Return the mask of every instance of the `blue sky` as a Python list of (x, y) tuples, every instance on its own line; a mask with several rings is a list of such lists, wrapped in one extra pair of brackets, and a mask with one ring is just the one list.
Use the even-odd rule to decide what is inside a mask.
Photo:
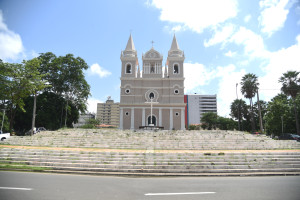
[[(163, 65), (166, 61), (167, 53), (170, 47), (175, 32), (179, 46), (185, 53), (184, 73), (185, 77), (185, 93), (212, 94), (217, 94), (218, 102), (218, 114), (222, 116), (229, 116), (231, 102), (236, 98), (236, 83), (240, 83), (242, 76), (247, 73), (254, 73), (259, 77), (260, 89), (260, 98), (267, 101), (280, 92), (279, 77), (288, 70), (295, 70), (300, 71), (300, 0), (294, 0), (202, 0), (126, 0), (36, 0), (0, 0), (0, 59), (9, 62), (18, 62), (38, 56), (39, 53), (52, 52), (58, 56), (70, 53), (83, 58), (90, 67), (85, 73), (87, 81), (91, 86), (91, 96), (88, 101), (90, 111), (96, 112), (96, 102), (104, 102), (108, 95), (118, 102), (120, 98), (120, 75), (121, 69), (120, 52), (125, 49), (130, 33), (132, 33), (140, 64), (142, 64), (142, 54), (148, 51), (152, 45), (150, 41), (154, 40), (154, 48), (164, 55)], [(238, 91), (238, 97), (243, 96)]]

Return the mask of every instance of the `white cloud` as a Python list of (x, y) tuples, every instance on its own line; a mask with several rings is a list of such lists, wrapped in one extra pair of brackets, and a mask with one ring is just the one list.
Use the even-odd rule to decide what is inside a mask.
[(227, 51), (229, 52), (225, 53), (225, 56), (232, 57), (234, 57), (237, 53), (238, 52)]
[[(220, 31), (217, 31), (214, 35), (208, 42), (206, 41), (204, 42), (204, 46), (207, 47), (215, 45), (219, 43), (221, 43), (223, 49), (226, 44), (230, 43), (234, 43), (238, 45), (243, 45), (244, 47), (244, 54), (247, 56), (253, 57), (264, 58), (268, 57), (268, 52), (265, 48), (264, 42), (263, 38), (259, 35), (248, 29), (244, 27), (240, 27), (237, 29), (234, 25), (230, 24), (229, 25), (223, 26)], [(228, 52), (225, 56), (232, 56), (232, 52)]]
[(9, 59), (13, 59), (11, 60), (17, 59), (22, 54), (24, 50), (22, 42), (20, 35), (19, 35), (8, 29), (7, 25), (4, 23), (3, 14), (1, 10), (0, 11), (0, 59), (4, 60), (5, 61)]
[[(217, 70), (217, 77), (220, 78), (218, 88), (217, 99), (218, 97), (218, 115), (222, 116), (226, 116), (229, 117), (230, 110), (230, 106), (233, 101), (237, 98), (236, 93), (236, 83), (240, 84), (241, 80), (241, 76), (242, 78), (246, 73), (244, 69), (240, 70), (241, 71), (236, 71), (236, 67), (233, 65), (229, 65), (225, 67), (218, 67)], [(238, 86), (238, 97), (242, 99), (242, 95), (240, 91), (240, 88)]]
[(291, 46), (287, 48), (282, 49), (278, 51), (270, 53), (270, 56), (268, 64), (266, 64), (263, 68), (264, 73), (266, 74), (259, 79), (260, 84), (261, 92), (265, 100), (269, 100), (275, 96), (280, 92), (281, 84), (277, 82), (282, 75), (282, 74), (288, 71), (288, 70), (299, 71), (300, 61), (299, 53), (300, 51), (300, 36), (299, 34), (296, 38), (296, 44)]
[[(236, 67), (234, 65), (230, 65), (223, 67), (218, 67), (214, 70), (210, 70), (206, 68), (203, 64), (195, 63), (196, 64), (189, 63), (185, 63), (184, 66), (185, 72), (184, 70), (185, 76), (185, 93), (192, 93), (196, 91), (199, 92), (202, 88), (200, 87), (208, 84), (212, 81), (219, 81), (218, 88), (217, 96), (218, 100), (218, 114), (222, 116), (228, 116), (230, 112), (230, 105), (236, 97), (236, 83), (240, 83), (242, 77), (246, 73), (244, 69), (240, 70), (241, 71), (236, 71)], [(238, 91), (239, 98), (243, 97), (242, 96), (239, 88)]]
[[(221, 0), (223, 1), (215, 0), (204, 1), (194, 0), (187, 0), (183, 1), (179, 0), (152, 0), (151, 5), (161, 10), (160, 20), (169, 22), (174, 23), (185, 26), (194, 31), (200, 33), (206, 28), (218, 25), (218, 24), (222, 23), (231, 18), (234, 18), (237, 14), (238, 9), (238, 5), (237, 0)], [(149, 1), (147, 1), (146, 5), (150, 5)]]
[(40, 54), (35, 51), (33, 49), (30, 53), (33, 58), (40, 56), (38, 55)]
[(197, 87), (201, 86), (206, 85), (215, 77), (215, 72), (213, 71), (208, 70), (203, 64), (195, 63), (194, 64), (190, 63), (184, 63), (184, 67), (185, 83), (185, 91), (186, 93), (190, 93), (194, 91)]
[(235, 33), (233, 35), (230, 39), (230, 41), (235, 43), (239, 45), (244, 45), (244, 51), (245, 55), (250, 55), (248, 56), (263, 58), (268, 57), (268, 52), (265, 48), (264, 42), (262, 37), (259, 35), (258, 35), (252, 31), (244, 27), (240, 27), (240, 29)]
[(204, 46), (207, 47), (218, 44), (218, 43), (222, 43), (224, 46), (228, 40), (232, 35), (235, 29), (235, 26), (233, 24), (229, 24), (222, 27), (221, 30), (215, 32), (214, 36), (208, 41), (206, 41), (204, 42)]
[(246, 23), (248, 23), (250, 21), (251, 17), (250, 13), (249, 15), (245, 16), (244, 21)]
[(186, 30), (184, 29), (186, 28), (180, 25), (178, 25), (172, 28), (172, 32), (178, 32)]
[(290, 3), (289, 4), (289, 0), (271, 0), (273, 1), (267, 0), (263, 0), (259, 2), (261, 3), (260, 4), (261, 10), (262, 8), (261, 14), (258, 19), (262, 27), (261, 32), (266, 33), (270, 36), (275, 32), (283, 28), (285, 22), (287, 18), (288, 12), (289, 14), (289, 9), (295, 1), (290, 1)]
[(97, 74), (100, 78), (103, 78), (108, 76), (111, 75), (111, 72), (110, 72), (103, 68), (97, 63), (96, 63), (92, 65), (91, 66), (89, 70), (90, 71), (89, 73), (93, 75), (93, 74)]
[(95, 113), (96, 115), (97, 111), (97, 103), (102, 103), (102, 101), (98, 99), (93, 98), (89, 98), (87, 101), (88, 104), (87, 109), (89, 113)]

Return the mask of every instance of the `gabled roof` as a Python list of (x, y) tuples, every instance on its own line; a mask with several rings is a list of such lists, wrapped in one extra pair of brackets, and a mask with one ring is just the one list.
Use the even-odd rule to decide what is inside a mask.
[(143, 59), (163, 59), (163, 56), (157, 51), (152, 47), (152, 48), (143, 55)]

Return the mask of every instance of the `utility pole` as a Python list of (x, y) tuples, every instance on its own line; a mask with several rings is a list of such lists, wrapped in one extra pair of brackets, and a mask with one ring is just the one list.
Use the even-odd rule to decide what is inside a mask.
[(237, 91), (238, 83), (236, 83), (236, 92), (237, 100), (239, 101), (238, 104), (238, 129), (240, 132), (240, 100), (238, 99), (238, 95)]
[(259, 98), (258, 88), (257, 90), (257, 99), (258, 105), (259, 115), (260, 129), (261, 133), (263, 133), (264, 132), (262, 120), (261, 112), (261, 108)]
[(283, 116), (281, 116), (282, 128), (282, 137), (283, 135)]

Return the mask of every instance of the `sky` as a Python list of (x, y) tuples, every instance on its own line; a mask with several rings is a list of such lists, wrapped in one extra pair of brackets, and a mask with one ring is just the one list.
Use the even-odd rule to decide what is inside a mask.
[(185, 94), (196, 94), (217, 95), (218, 112), (220, 116), (229, 117), (230, 111), (230, 104), (237, 98), (243, 97), (240, 91), (240, 83), (243, 76), (248, 73), (253, 73), (258, 76), (260, 100), (269, 101), (280, 92), (281, 85), (277, 82), (281, 75), (289, 70), (300, 71), (300, 0), (168, 0), (43, 0), (0, 0), (0, 59), (6, 62), (17, 63), (36, 57), (41, 53), (52, 52), (59, 57), (70, 53), (85, 60), (90, 68), (84, 72), (87, 81), (91, 87), (91, 95), (88, 100), (88, 111), (96, 113), (97, 102), (105, 102), (109, 95), (116, 102), (120, 102), (120, 83), (121, 65), (120, 54), (125, 48), (130, 35), (132, 34), (140, 65), (142, 61), (142, 54), (151, 49), (154, 40), (154, 48), (163, 55), (164, 66), (174, 33), (180, 48), (185, 54), (184, 70), (185, 82)]

